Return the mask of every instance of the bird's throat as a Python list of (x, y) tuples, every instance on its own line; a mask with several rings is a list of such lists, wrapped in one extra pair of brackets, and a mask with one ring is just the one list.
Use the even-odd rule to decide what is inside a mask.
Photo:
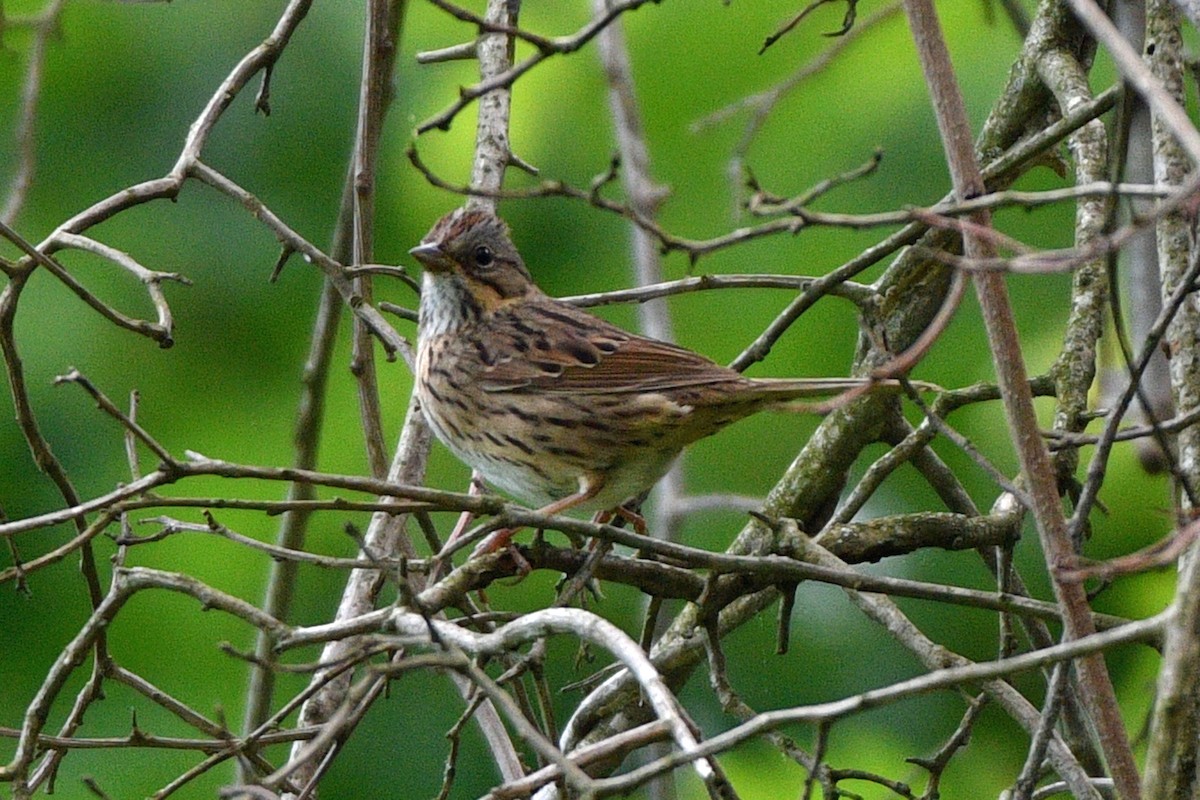
[(455, 332), (464, 327), (478, 322), (483, 313), (483, 308), (478, 299), (463, 283), (461, 279), (451, 273), (434, 273), (425, 271), (422, 282), (422, 293), (419, 311), (418, 336), (423, 339)]

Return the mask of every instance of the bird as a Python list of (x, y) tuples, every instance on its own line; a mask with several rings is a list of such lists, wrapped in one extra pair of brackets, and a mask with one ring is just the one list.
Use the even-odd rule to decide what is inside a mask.
[[(443, 216), (409, 253), (423, 268), (419, 309), (415, 389), (428, 426), (448, 450), (492, 486), (547, 515), (568, 511), (619, 512), (636, 522), (638, 516), (621, 510), (622, 504), (654, 486), (686, 446), (762, 409), (786, 407), (801, 399), (871, 386), (868, 379), (751, 378), (684, 347), (632, 333), (540, 290), (512, 240), (508, 225), (489, 208), (458, 208)], [(507, 547), (516, 528), (495, 531), (476, 548), (475, 555)]]

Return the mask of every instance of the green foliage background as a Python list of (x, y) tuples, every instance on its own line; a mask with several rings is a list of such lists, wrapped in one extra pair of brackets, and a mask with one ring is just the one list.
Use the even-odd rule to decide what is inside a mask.
[[(119, 404), (135, 388), (141, 395), (140, 421), (168, 448), (254, 464), (287, 465), (299, 382), (321, 276), (297, 258), (270, 284), (277, 243), (244, 210), (200, 184), (188, 183), (177, 202), (146, 205), (92, 232), (155, 269), (181, 272), (195, 285), (166, 287), (177, 319), (176, 345), (167, 351), (107, 324), (42, 271), (22, 300), (17, 337), (40, 425), (84, 497), (101, 494), (128, 477), (119, 428), (74, 387), (52, 387), (53, 378), (75, 365)], [(216, 0), (145, 4), (77, 0), (69, 5), (49, 50), (37, 123), (37, 175), (17, 229), (35, 242), (68, 217), (120, 188), (167, 173), (195, 116), (235, 62), (270, 32), (283, 3)], [(700, 239), (742, 224), (726, 165), (747, 116), (695, 130), (698, 119), (786, 77), (831, 43), (818, 33), (838, 28), (842, 7), (824, 8), (765, 54), (755, 55), (764, 37), (796, 10), (795, 4), (674, 0), (625, 18), (656, 176), (673, 191), (661, 217), (667, 229)], [(817, 204), (826, 211), (866, 212), (933, 203), (948, 186), (936, 129), (903, 18), (898, 14), (783, 101), (752, 146), (748, 162), (769, 190), (789, 195), (885, 152), (879, 172), (835, 191)], [(274, 71), (270, 117), (254, 114), (251, 93), (234, 101), (205, 156), (312, 241), (324, 247), (333, 225), (354, 129), (363, 21), (358, 3), (317, 3)], [(752, 706), (763, 709), (839, 697), (918, 672), (914, 659), (853, 612), (838, 589), (805, 585), (799, 593), (791, 653), (774, 656), (772, 619), (742, 630), (727, 642), (732, 678)], [(413, 53), (466, 40), (474, 31), (415, 1), (405, 27), (379, 185), (376, 262), (409, 265), (405, 252), (458, 198), (428, 187), (403, 156), (416, 124), (447, 105), (474, 76), (474, 62), (419, 67)], [(124, 611), (111, 633), (114, 657), (202, 711), (240, 722), (246, 668), (218, 651), (217, 641), (249, 650), (253, 631), (176, 597), (142, 595)], [(444, 740), (462, 705), (446, 679), (415, 674), (400, 680), (370, 714), (325, 783), (325, 797), (425, 797), (437, 794)], [(584, 185), (605, 167), (614, 148), (602, 75), (591, 47), (542, 65), (518, 84), (513, 101), (512, 146), (547, 177)], [(547, 200), (501, 206), (538, 280), (554, 295), (598, 291), (628, 284), (628, 232), (622, 220), (576, 202)], [(0, 585), (0, 725), (15, 727), (54, 658), (89, 613), (74, 558), (30, 576), (30, 597)], [(873, 770), (922, 786), (923, 773), (903, 758), (929, 754), (953, 732), (964, 704), (948, 693), (860, 716), (833, 729), (829, 763)], [(815, 424), (810, 418), (765, 415), (695, 447), (686, 461), (690, 489), (765, 494)], [(1021, 41), (987, 2), (940, 7), (974, 123), (982, 123)], [(786, 292), (748, 291), (687, 296), (671, 301), (679, 341), (723, 361), (733, 358), (790, 299)], [(745, 245), (701, 260), (694, 272), (824, 274), (879, 237), (878, 231), (817, 230)], [(1167, 530), (1165, 483), (1143, 476), (1126, 450), (1115, 457), (1090, 555), (1113, 555), (1153, 541)], [(857, 332), (852, 306), (829, 298), (801, 320), (754, 375), (837, 375), (846, 371)], [(186, 572), (254, 603), (261, 597), (268, 561), (225, 542), (183, 535), (130, 552), (130, 562)], [(113, 798), (145, 796), (196, 762), (190, 753), (92, 750), (70, 754), (56, 789), (63, 798), (85, 797), (79, 776), (92, 773)], [(994, 796), (1023, 760), (1023, 739), (1001, 714), (988, 711), (962, 763), (946, 774), (943, 797)], [(60, 500), (28, 456), (6, 392), (0, 395), (0, 506), (11, 520), (54, 509)], [(1064, 275), (1011, 279), (1032, 373), (1046, 369), (1057, 351), (1070, 280)], [(343, 319), (338, 365), (331, 384), (320, 467), (331, 472), (366, 473)], [(969, 301), (916, 376), (953, 387), (991, 378), (989, 354)], [(933, 637), (971, 657), (990, 658), (996, 620), (990, 614), (901, 603)], [(722, 759), (747, 799), (798, 795), (804, 774), (757, 744)], [(6, 31), (0, 61), (0, 181), (15, 169), (12, 137), (29, 44), (26, 31)], [(145, 701), (116, 689), (88, 714), (85, 736), (117, 736), (128, 732), (133, 710), (142, 729), (166, 736), (189, 733)], [(101, 297), (131, 313), (152, 313), (139, 284), (110, 265), (74, 252), (62, 256), (68, 267)], [(473, 110), (417, 143), (425, 160), (450, 181), (466, 180), (473, 141)], [(987, 587), (987, 576), (974, 554), (923, 553), (880, 566), (889, 572)], [(1143, 649), (1111, 657), (1119, 692), (1135, 726), (1147, 711), (1156, 661)], [(1007, 231), (1039, 245), (1069, 244), (1073, 212), (1064, 208), (1000, 215)], [(1099, 605), (1132, 616), (1154, 612), (1166, 602), (1170, 575), (1122, 580)], [(962, 412), (953, 421), (1004, 469), (1013, 470), (999, 405)], [(294, 622), (327, 620), (340, 596), (341, 574), (303, 569)], [(586, 20), (588, 3), (525, 3), (522, 24), (538, 32), (570, 33)], [(877, 513), (937, 507), (934, 495), (911, 474), (899, 474), (870, 509)], [(388, 438), (394, 443), (412, 382), (403, 363), (381, 364)], [(468, 731), (455, 797), (483, 793), (493, 779), (481, 741)], [(352, 555), (343, 524), (366, 519), (326, 514), (314, 518), (308, 546), (317, 552)], [(742, 520), (725, 512), (689, 522), (689, 542), (722, 549)], [(195, 480), (175, 488), (189, 494), (282, 497), (284, 486)], [(551, 598), (552, 579), (538, 576), (492, 593), (498, 605), (535, 606)], [(699, 672), (684, 697), (707, 732), (728, 726)], [(638, 626), (638, 597), (615, 586), (597, 609), (633, 633)], [(960, 452), (941, 448), (984, 508), (996, 491)], [(439, 447), (431, 460), (430, 485), (461, 489), (468, 473)], [(270, 541), (278, 521), (229, 511), (220, 521), (244, 533)], [(22, 557), (33, 558), (71, 535), (66, 526), (18, 537)], [(211, 797), (233, 774), (225, 767), (196, 780), (180, 797)], [(553, 647), (555, 680), (571, 680), (572, 648), (562, 641)], [(417, 300), (402, 284), (379, 280), (379, 297), (411, 307)], [(1019, 546), (1026, 573), (1041, 587), (1035, 536)], [(688, 273), (687, 259), (675, 253), (665, 262), (669, 279)], [(9, 17), (39, 10), (41, 3), (9, 1)], [(1059, 181), (1042, 169), (1024, 181), (1029, 188)], [(634, 325), (632, 308), (603, 311), (621, 324)], [(0, 758), (8, 760), (13, 740), (0, 738)], [(297, 689), (303, 678), (283, 678), (281, 690)], [(115, 548), (102, 538), (97, 551), (105, 559)], [(510, 186), (533, 180), (510, 170)]]

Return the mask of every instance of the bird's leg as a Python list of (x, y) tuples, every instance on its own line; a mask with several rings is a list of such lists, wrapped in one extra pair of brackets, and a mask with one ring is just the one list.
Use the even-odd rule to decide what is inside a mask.
[[(596, 496), (604, 486), (603, 478), (583, 475), (580, 479), (580, 491), (555, 501), (537, 510), (538, 515), (555, 515), (586, 502)], [(471, 555), (476, 556), (494, 552), (508, 545), (520, 527), (498, 529), (480, 542)]]
[[(643, 516), (624, 505), (597, 512), (592, 519), (593, 523), (600, 524), (607, 524), (618, 517), (630, 524), (636, 533), (643, 536), (647, 535), (647, 526)], [(592, 555), (588, 557), (590, 562), (598, 553), (601, 555), (611, 549), (612, 543), (607, 540), (600, 542), (595, 537), (588, 542), (588, 548)], [(595, 593), (599, 593), (597, 588)]]

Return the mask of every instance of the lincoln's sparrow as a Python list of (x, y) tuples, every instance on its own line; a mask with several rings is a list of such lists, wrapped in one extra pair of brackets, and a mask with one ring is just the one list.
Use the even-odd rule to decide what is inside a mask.
[[(633, 334), (545, 294), (534, 283), (502, 220), (488, 211), (458, 209), (442, 218), (411, 253), (424, 267), (418, 331), (417, 389), (423, 411), (435, 435), (458, 457), (496, 487), (550, 514), (573, 508), (609, 510), (654, 485), (685, 446), (759, 410), (800, 398), (864, 386), (861, 380), (751, 379), (682, 347)], [(506, 545), (513, 532), (500, 531), (480, 546), (484, 552)]]

